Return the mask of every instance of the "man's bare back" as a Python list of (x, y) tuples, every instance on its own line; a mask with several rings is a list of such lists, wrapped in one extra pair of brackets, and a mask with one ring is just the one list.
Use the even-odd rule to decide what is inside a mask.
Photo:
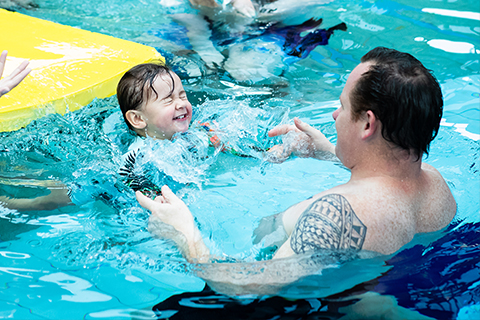
[[(456, 210), (456, 205), (450, 190), (437, 170), (427, 164), (423, 164), (421, 174), (417, 181), (394, 180), (383, 177), (370, 177), (356, 180), (352, 178), (349, 182), (316, 195), (291, 207), (281, 214), (281, 220), (284, 228), (289, 238), (278, 251), (274, 258), (279, 258), (289, 256), (294, 253), (301, 253), (292, 249), (292, 245), (295, 241), (292, 237), (292, 233), (301, 226), (297, 224), (301, 215), (313, 204), (326, 203), (333, 194), (350, 204), (340, 212), (336, 210), (309, 210), (310, 214), (318, 217), (317, 222), (322, 225), (329, 216), (334, 216), (338, 219), (344, 219), (352, 216), (358, 218), (359, 222), (350, 224), (351, 231), (357, 229), (365, 232), (354, 232), (362, 243), (361, 249), (388, 254), (395, 252), (401, 247), (411, 241), (416, 233), (429, 232), (441, 229), (447, 226), (454, 217)], [(328, 229), (321, 229), (324, 237), (328, 237)], [(297, 233), (308, 233), (308, 230), (297, 230)]]

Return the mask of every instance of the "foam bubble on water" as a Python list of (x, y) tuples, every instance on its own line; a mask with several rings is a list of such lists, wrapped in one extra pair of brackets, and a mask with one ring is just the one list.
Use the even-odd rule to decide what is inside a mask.
[[(102, 311), (94, 312), (88, 314), (89, 318), (119, 319), (123, 318), (127, 319), (148, 320), (154, 319), (158, 316), (152, 311), (148, 310), (139, 310), (135, 308), (127, 308), (123, 309), (111, 309)], [(162, 311), (162, 318), (167, 319), (175, 314), (178, 311), (168, 310), (166, 311)]]
[(169, 7), (174, 7), (182, 4), (182, 2), (178, 0), (160, 0), (159, 2), (162, 6)]
[(474, 54), (479, 54), (480, 50), (476, 49), (473, 44), (467, 42), (463, 42), (453, 41), (442, 39), (434, 39), (427, 41), (427, 44), (434, 48), (442, 50), (446, 52), (454, 53), (467, 54), (469, 53)]
[(422, 11), (425, 12), (441, 15), (446, 16), (462, 18), (476, 20), (480, 21), (480, 13), (476, 12), (465, 11), (451, 10), (436, 8), (423, 8)]
[(86, 280), (78, 277), (72, 276), (68, 274), (61, 272), (57, 272), (46, 275), (39, 278), (40, 281), (48, 282), (56, 284), (65, 290), (70, 292), (72, 294), (65, 294), (61, 296), (61, 300), (65, 301), (85, 303), (96, 302), (103, 302), (108, 301), (112, 299), (112, 297), (106, 294), (95, 291), (93, 284)]

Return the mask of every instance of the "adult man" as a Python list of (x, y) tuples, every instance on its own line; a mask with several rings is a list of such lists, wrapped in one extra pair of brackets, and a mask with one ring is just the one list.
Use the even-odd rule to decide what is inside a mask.
[[(411, 240), (416, 233), (439, 230), (449, 224), (456, 212), (456, 203), (447, 185), (439, 172), (429, 165), (422, 163), (422, 154), (428, 153), (429, 145), (438, 132), (443, 108), (442, 94), (437, 81), (423, 65), (411, 55), (380, 47), (368, 52), (350, 75), (340, 98), (341, 107), (333, 113), (337, 134), (337, 143), (335, 147), (317, 130), (297, 119), (294, 126), (280, 126), (269, 131), (272, 137), (294, 130), (300, 133), (301, 143), (283, 151), (288, 155), (292, 152), (297, 154), (321, 159), (334, 153), (343, 164), (351, 170), (351, 179), (346, 183), (320, 193), (289, 208), (271, 221), (283, 227), (288, 237), (275, 254), (274, 259), (322, 249), (363, 249), (388, 254), (396, 251)], [(163, 187), (163, 195), (154, 201), (137, 192), (137, 198), (140, 204), (152, 212), (149, 222), (149, 229), (154, 235), (165, 236), (163, 224), (174, 226), (169, 235), (178, 245), (188, 260), (194, 262), (207, 262), (211, 257), (189, 210), (168, 188)]]

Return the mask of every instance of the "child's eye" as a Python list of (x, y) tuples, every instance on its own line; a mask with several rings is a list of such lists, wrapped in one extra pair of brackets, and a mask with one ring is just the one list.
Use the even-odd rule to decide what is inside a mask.
[(163, 100), (164, 104), (168, 104), (167, 105), (172, 103), (173, 101), (173, 99), (171, 98), (167, 98)]
[(179, 98), (180, 96), (180, 99), (184, 100), (188, 98), (187, 97), (185, 93), (181, 93), (183, 94), (180, 94)]

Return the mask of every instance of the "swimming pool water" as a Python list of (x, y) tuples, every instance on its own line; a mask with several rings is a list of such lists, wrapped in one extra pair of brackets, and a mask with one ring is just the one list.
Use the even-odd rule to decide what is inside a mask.
[[(209, 310), (224, 310), (233, 318), (248, 314), (250, 318), (313, 317), (338, 318), (345, 314), (361, 316), (354, 294), (369, 293), (364, 303), (396, 310), (411, 310), (436, 319), (477, 319), (480, 315), (480, 175), (479, 171), (480, 109), (479, 55), (480, 51), (480, 13), (476, 1), (305, 1), (301, 3), (284, 0), (265, 6), (264, 18), (297, 25), (312, 17), (323, 17), (323, 29), (345, 22), (348, 31), (336, 31), (326, 46), (318, 46), (304, 59), (294, 61), (283, 55), (278, 39), (262, 36), (250, 39), (263, 24), (249, 26), (216, 24), (211, 40), (226, 61), (217, 68), (208, 66), (202, 58), (211, 47), (194, 47), (188, 40), (184, 14), (199, 15), (185, 0), (97, 1), (37, 1), (38, 9), (13, 8), (21, 13), (157, 47), (181, 76), (190, 99), (199, 113), (236, 109), (242, 106), (273, 115), (270, 123), (264, 119), (265, 126), (297, 116), (320, 129), (334, 142), (336, 138), (331, 114), (338, 106), (338, 97), (349, 73), (368, 50), (380, 45), (412, 53), (436, 74), (446, 99), (441, 129), (425, 161), (436, 167), (446, 179), (458, 204), (458, 212), (448, 231), (418, 236), (394, 255), (349, 261), (285, 287), (277, 297), (245, 301), (239, 306), (220, 294), (206, 292), (215, 302)], [(152, 307), (158, 303), (163, 317), (189, 318), (190, 311), (200, 317), (206, 308), (199, 296), (205, 282), (188, 271), (189, 267), (171, 242), (151, 238), (146, 229), (147, 213), (136, 205), (132, 191), (122, 189), (113, 204), (92, 193), (81, 205), (63, 207), (55, 210), (20, 212), (0, 207), (0, 316), (17, 319), (152, 318)], [(281, 164), (268, 164), (259, 157), (243, 158), (219, 153), (213, 161), (189, 177), (195, 182), (182, 191), (213, 251), (238, 259), (253, 261), (261, 254), (259, 246), (252, 243), (252, 233), (261, 218), (278, 212), (316, 193), (347, 181), (349, 173), (334, 163), (295, 158)], [(46, 192), (37, 181), (59, 181), (70, 186), (93, 186), (93, 176), (101, 187), (118, 181), (118, 169), (130, 139), (122, 126), (116, 98), (95, 101), (79, 111), (62, 116), (52, 115), (34, 122), (20, 131), (0, 134), (0, 195), (30, 198)], [(264, 132), (266, 127), (252, 128), (247, 117), (238, 122), (254, 132)], [(246, 77), (239, 74), (235, 66), (250, 70)], [(261, 135), (260, 142), (267, 146), (273, 143)], [(259, 64), (253, 59), (245, 61), (245, 56), (264, 59)], [(217, 20), (227, 19), (221, 13)], [(233, 136), (239, 133), (226, 129)]]

